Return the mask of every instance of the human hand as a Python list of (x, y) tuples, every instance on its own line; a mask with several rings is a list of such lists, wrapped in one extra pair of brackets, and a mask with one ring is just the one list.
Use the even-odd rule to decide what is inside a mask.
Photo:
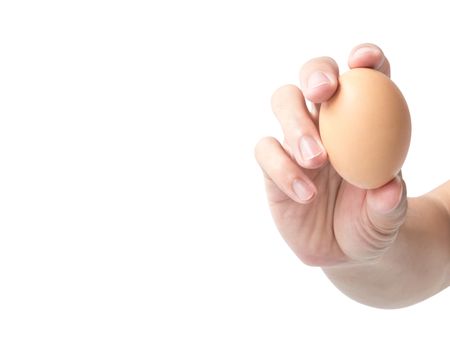
[[(405, 219), (407, 208), (406, 186), (400, 174), (384, 186), (371, 190), (360, 189), (343, 180), (328, 161), (326, 151), (321, 143), (318, 127), (320, 104), (331, 98), (337, 89), (339, 72), (336, 62), (332, 58), (322, 57), (305, 62), (300, 73), (300, 89), (293, 85), (282, 86), (272, 95), (272, 109), (280, 123), (284, 134), (284, 140), (282, 144), (274, 138), (266, 137), (259, 141), (255, 149), (255, 156), (264, 173), (266, 190), (272, 215), (281, 234), (291, 248), (304, 263), (315, 266), (334, 266), (346, 264), (362, 264), (377, 261), (389, 248), (395, 240), (400, 227)], [(381, 49), (371, 44), (363, 44), (356, 47), (351, 51), (348, 62), (350, 68), (366, 67), (375, 69), (389, 76), (390, 66)], [(307, 107), (306, 99), (312, 102), (311, 112)]]

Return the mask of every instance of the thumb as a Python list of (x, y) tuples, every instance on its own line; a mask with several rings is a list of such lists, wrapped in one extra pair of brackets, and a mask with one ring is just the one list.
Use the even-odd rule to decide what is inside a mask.
[(392, 234), (397, 232), (399, 228), (404, 222), (407, 210), (407, 196), (406, 185), (399, 174), (395, 178), (385, 185), (379, 188), (367, 191), (366, 200), (367, 215), (375, 230), (381, 233), (388, 234)]

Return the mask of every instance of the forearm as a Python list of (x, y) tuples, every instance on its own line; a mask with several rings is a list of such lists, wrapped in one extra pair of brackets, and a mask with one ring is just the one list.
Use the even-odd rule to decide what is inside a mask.
[(408, 210), (407, 217), (393, 245), (380, 260), (369, 265), (363, 265), (342, 267), (324, 268), (324, 272), (341, 291), (353, 299), (365, 304), (382, 308), (395, 308), (407, 306), (423, 300), (444, 289), (449, 285), (450, 237), (450, 217), (448, 207), (449, 182), (429, 194), (416, 198), (408, 198)]

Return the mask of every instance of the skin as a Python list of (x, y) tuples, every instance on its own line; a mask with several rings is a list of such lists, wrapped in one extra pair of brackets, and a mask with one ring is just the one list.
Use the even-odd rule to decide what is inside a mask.
[[(400, 174), (386, 185), (373, 190), (364, 190), (353, 186), (341, 178), (329, 163), (318, 130), (318, 121), (321, 103), (332, 97), (338, 86), (339, 69), (336, 63), (331, 57), (319, 57), (304, 63), (300, 73), (300, 87), (286, 84), (275, 91), (272, 97), (272, 109), (282, 128), (284, 135), (283, 143), (271, 137), (262, 138), (255, 147), (255, 156), (264, 174), (266, 191), (272, 215), (281, 234), (295, 254), (306, 264), (320, 267), (337, 288), (352, 299), (367, 305), (380, 308), (398, 308), (408, 306), (423, 300), (441, 291), (450, 285), (450, 181), (420, 197), (408, 198), (405, 183)], [(374, 44), (362, 44), (355, 47), (349, 55), (348, 64), (350, 68), (364, 67), (376, 69), (389, 76), (390, 65), (381, 49)], [(306, 101), (312, 103), (308, 109)]]

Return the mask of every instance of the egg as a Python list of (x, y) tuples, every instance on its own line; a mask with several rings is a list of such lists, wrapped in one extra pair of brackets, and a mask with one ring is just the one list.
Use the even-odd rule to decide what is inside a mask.
[(411, 135), (411, 123), (409, 110), (406, 101), (398, 87), (385, 75), (375, 70), (366, 68), (356, 68), (342, 74), (339, 78), (339, 86), (334, 96), (320, 107), (319, 122), (320, 135), (331, 164), (342, 178), (353, 185), (365, 189), (374, 189), (386, 184), (398, 174), (406, 158), (409, 147)]

